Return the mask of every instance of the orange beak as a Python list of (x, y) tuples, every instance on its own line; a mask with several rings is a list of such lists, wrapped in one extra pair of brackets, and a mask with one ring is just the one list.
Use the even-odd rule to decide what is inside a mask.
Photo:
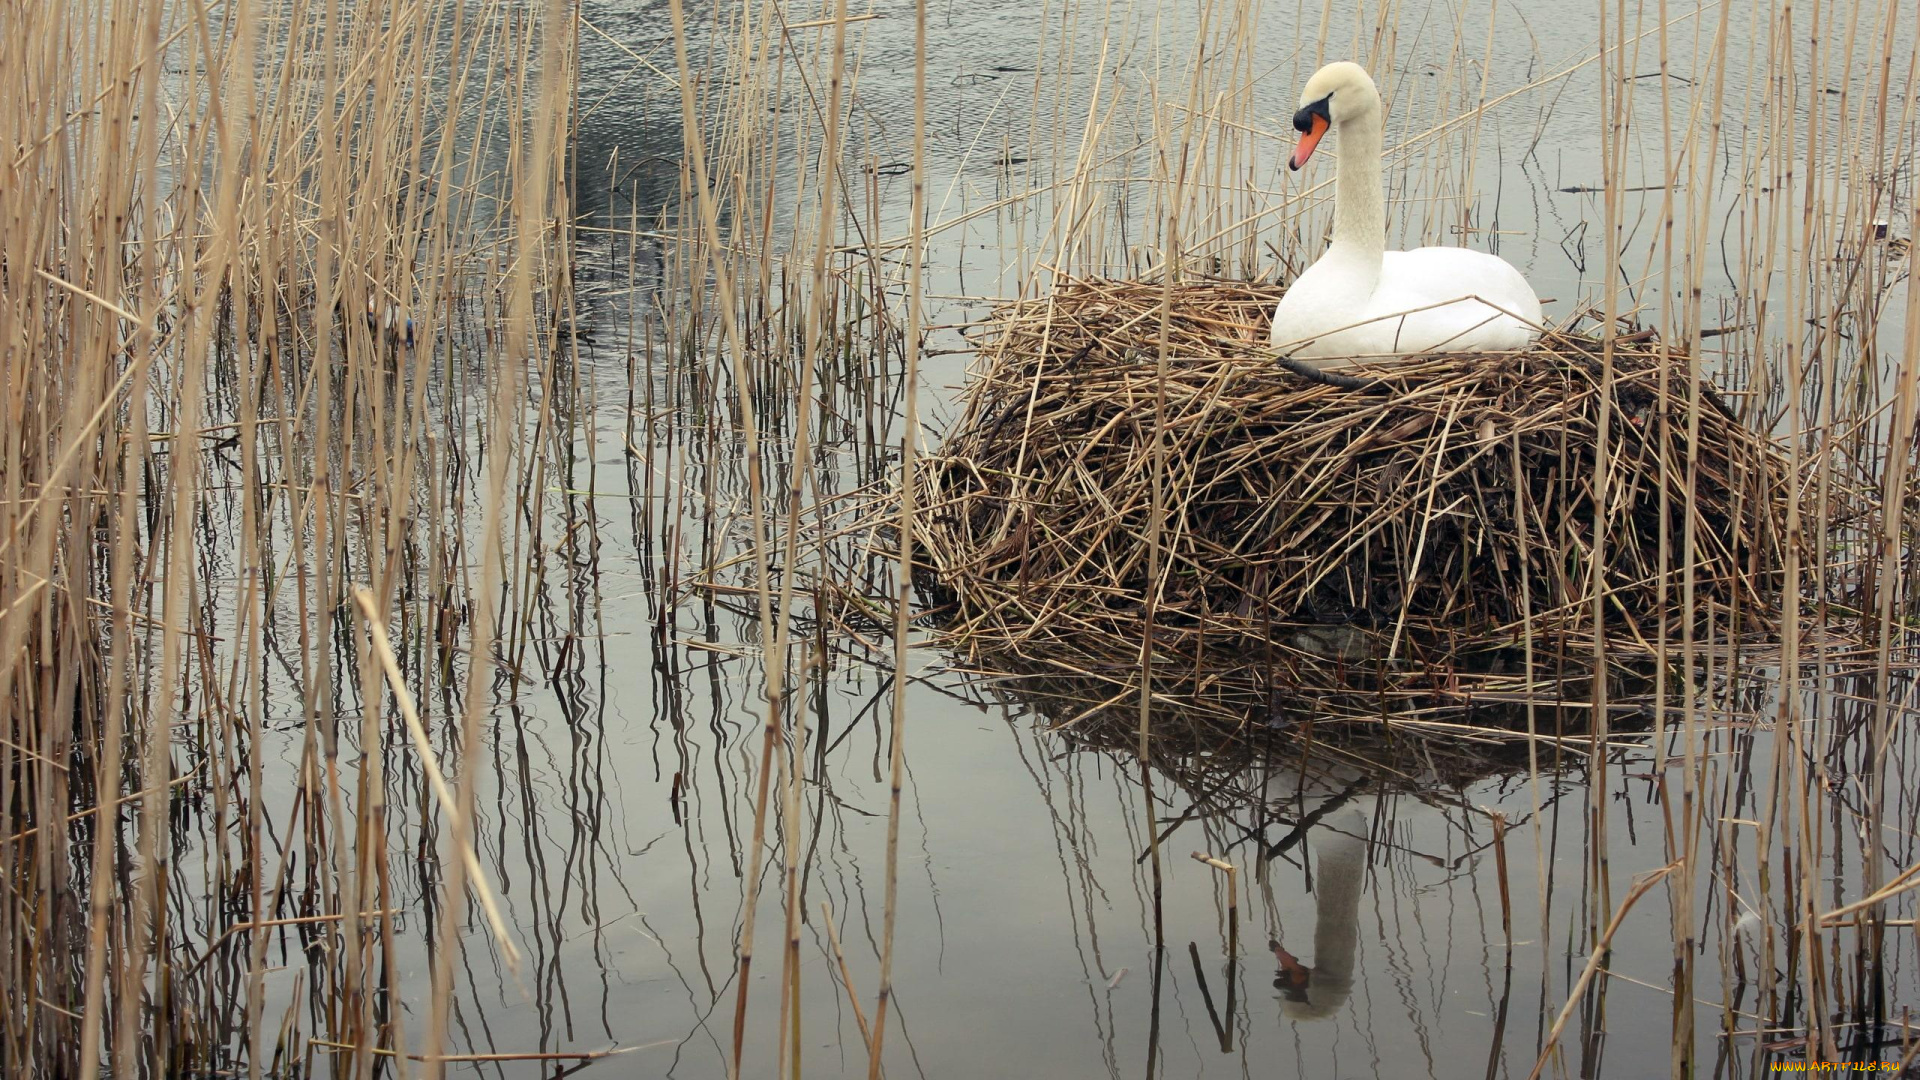
[(1269, 946), (1280, 966), (1279, 978), (1276, 982), (1284, 981), (1287, 985), (1298, 988), (1306, 986), (1310, 980), (1310, 970), (1294, 956), (1276, 942), (1270, 942)]
[(1289, 169), (1297, 171), (1305, 164), (1330, 126), (1328, 118), (1322, 115), (1316, 114), (1311, 117), (1309, 128), (1302, 134), (1289, 162)]

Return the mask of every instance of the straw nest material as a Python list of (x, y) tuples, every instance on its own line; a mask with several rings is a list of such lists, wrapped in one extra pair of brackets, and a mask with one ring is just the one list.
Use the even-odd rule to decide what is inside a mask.
[[(1605, 393), (1610, 394), (1600, 585), (1607, 637), (1650, 644), (1681, 609), (1690, 485), (1696, 615), (1763, 629), (1776, 583), (1789, 474), (1779, 449), (1736, 419), (1709, 384), (1698, 385), (1697, 441), (1689, 442), (1688, 362), (1643, 334), (1616, 333), (1609, 376), (1597, 337), (1556, 331), (1523, 353), (1438, 356), (1360, 371), (1370, 386), (1328, 386), (1279, 367), (1263, 349), (1280, 288), (1210, 281), (1175, 285), (1167, 314), (1165, 383), (1160, 380), (1161, 284), (1081, 279), (1043, 298), (1006, 305), (977, 327), (978, 357), (959, 422), (916, 472), (921, 585), (947, 607), (950, 635), (974, 656), (1013, 656), (1071, 672), (1116, 671), (1138, 656), (1150, 611), (1155, 662), (1258, 670), (1299, 686), (1360, 666), (1383, 672), (1406, 660), (1593, 633), (1596, 462)], [(1157, 590), (1151, 581), (1155, 471), (1161, 480)]]

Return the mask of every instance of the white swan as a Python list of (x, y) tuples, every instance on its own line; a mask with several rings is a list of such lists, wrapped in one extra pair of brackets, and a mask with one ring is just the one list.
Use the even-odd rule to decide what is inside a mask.
[(1379, 92), (1367, 72), (1357, 64), (1339, 61), (1320, 69), (1308, 82), (1293, 124), (1302, 135), (1288, 165), (1298, 171), (1330, 127), (1338, 128), (1334, 226), (1331, 246), (1286, 291), (1275, 310), (1271, 341), (1276, 351), (1324, 369), (1358, 357), (1403, 357), (1428, 353), (1514, 350), (1527, 346), (1541, 318), (1541, 302), (1517, 269), (1497, 256), (1456, 247), (1425, 247), (1409, 251), (1385, 251), (1385, 207), (1382, 183), (1383, 114)]

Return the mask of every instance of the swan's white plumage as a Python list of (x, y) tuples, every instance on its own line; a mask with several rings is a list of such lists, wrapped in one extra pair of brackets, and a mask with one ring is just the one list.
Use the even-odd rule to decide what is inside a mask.
[(1407, 251), (1386, 251), (1384, 199), (1381, 180), (1382, 119), (1379, 95), (1370, 77), (1357, 65), (1342, 62), (1326, 66), (1311, 79), (1302, 97), (1302, 109), (1323, 101), (1338, 138), (1334, 236), (1328, 250), (1289, 287), (1276, 308), (1271, 338), (1275, 350), (1325, 367), (1360, 358), (1395, 358), (1438, 352), (1499, 351), (1523, 348), (1531, 341), (1542, 315), (1539, 300), (1518, 269), (1495, 255), (1457, 247), (1428, 247)]
[(1274, 316), (1273, 347), (1303, 360), (1411, 355), (1425, 353), (1511, 350), (1526, 347), (1541, 316), (1540, 303), (1518, 271), (1499, 257), (1462, 248), (1430, 247), (1382, 253), (1376, 282), (1341, 259), (1323, 257), (1298, 278), (1283, 297)]

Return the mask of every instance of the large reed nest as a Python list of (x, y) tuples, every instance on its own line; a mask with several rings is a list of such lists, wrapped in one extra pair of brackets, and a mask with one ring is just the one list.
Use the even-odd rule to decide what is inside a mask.
[[(1325, 385), (1279, 367), (1262, 350), (1280, 288), (1211, 281), (1177, 284), (1170, 295), (1165, 383), (1158, 377), (1163, 289), (1158, 283), (1084, 279), (998, 310), (977, 328), (978, 355), (959, 422), (916, 473), (921, 503), (915, 528), (924, 588), (945, 607), (951, 638), (978, 657), (1014, 657), (1065, 672), (1115, 675), (1136, 664), (1150, 608), (1155, 663), (1186, 665), (1234, 683), (1249, 671), (1288, 687), (1347, 680), (1352, 670), (1406, 671), (1475, 650), (1591, 638), (1594, 625), (1595, 467), (1605, 393), (1610, 393), (1601, 570), (1606, 637), (1642, 647), (1679, 630), (1691, 484), (1694, 615), (1737, 630), (1765, 629), (1777, 580), (1789, 470), (1777, 447), (1741, 423), (1708, 384), (1698, 386), (1698, 442), (1689, 442), (1688, 361), (1643, 334), (1617, 331), (1605, 390), (1602, 342), (1574, 332), (1554, 332), (1523, 353), (1442, 356), (1352, 372), (1375, 381), (1363, 387)], [(1163, 457), (1158, 585), (1148, 579), (1156, 454)]]

